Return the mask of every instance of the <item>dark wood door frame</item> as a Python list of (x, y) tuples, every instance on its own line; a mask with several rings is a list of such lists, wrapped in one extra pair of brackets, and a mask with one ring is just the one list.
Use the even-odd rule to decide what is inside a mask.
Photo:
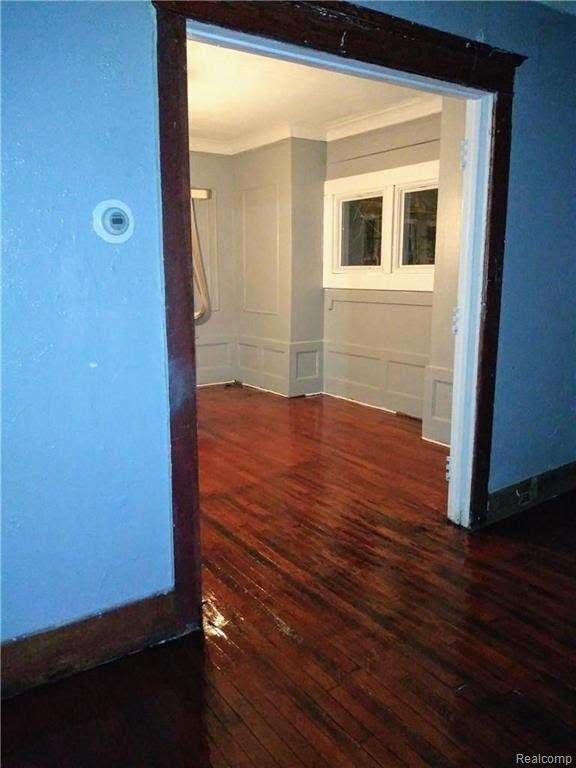
[(186, 19), (191, 19), (384, 67), (494, 93), (493, 134), (489, 189), (477, 397), (477, 415), (472, 480), (472, 521), (477, 527), (486, 519), (507, 201), (511, 127), (512, 93), (515, 70), (524, 57), (344, 2), (276, 2), (153, 0), (157, 10), (157, 36), (163, 236), (169, 383), (175, 581), (173, 590), (61, 628), (3, 644), (3, 691), (8, 694), (63, 676), (199, 628), (201, 615), (200, 549), (196, 406), (195, 340), (192, 279), (186, 49)]
[[(495, 94), (487, 215), (487, 222), (476, 400), (477, 414), (475, 429), (471, 497), (471, 525), (479, 528), (486, 519), (493, 422), (495, 384), (507, 205), (514, 72), (526, 57), (345, 2), (258, 2), (238, 0), (153, 0), (158, 16), (158, 58), (160, 97), (161, 149), (168, 339), (176, 409), (173, 419), (173, 458), (176, 547), (176, 582), (185, 590), (184, 603), (191, 599), (190, 589), (198, 591), (199, 579), (191, 564), (197, 555), (195, 539), (198, 522), (195, 481), (194, 345), (192, 292), (190, 286), (189, 232), (190, 228), (185, 45), (187, 19), (279, 41)], [(187, 371), (186, 387), (187, 405), (181, 415), (182, 371)], [(189, 510), (182, 518), (181, 509)]]

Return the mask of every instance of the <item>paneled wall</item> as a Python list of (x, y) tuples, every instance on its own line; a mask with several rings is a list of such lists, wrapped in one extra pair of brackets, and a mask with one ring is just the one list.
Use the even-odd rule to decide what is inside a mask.
[(291, 289), (291, 140), (282, 141), (236, 155), (234, 159), (237, 202), (236, 239), (239, 250), (239, 269), (238, 276), (240, 291), (237, 321), (238, 339), (238, 380), (283, 394), (289, 394)]
[[(442, 284), (438, 297), (429, 292), (322, 290), (323, 180), (439, 158), (441, 149), (441, 117), (434, 115), (329, 143), (299, 139), (288, 139), (231, 157), (191, 154), (193, 185), (213, 188), (212, 200), (196, 204), (201, 237), (214, 305), (212, 314), (198, 326), (199, 382), (210, 383), (235, 379), (289, 396), (321, 391), (426, 419), (428, 437), (445, 442), (449, 441), (453, 340), (449, 324), (457, 280), (458, 230), (450, 224), (458, 205), (458, 196), (452, 188), (454, 164), (458, 162), (457, 134), (463, 124), (463, 106), (456, 101), (451, 110), (460, 122), (446, 134), (449, 139), (445, 151), (448, 170), (441, 177), (441, 200), (445, 202), (441, 263), (437, 275)], [(431, 343), (437, 352), (431, 362)], [(443, 338), (432, 340), (434, 332)]]
[[(324, 327), (324, 391), (421, 418), (424, 412), (425, 372), (429, 364), (432, 306), (432, 292), (337, 290), (328, 288), (325, 292)], [(329, 143), (327, 153), (327, 178), (331, 179), (438, 159), (440, 154), (440, 114), (437, 114)]]
[(324, 329), (322, 280), (323, 276), (323, 191), (326, 169), (326, 142), (301, 139), (293, 139), (292, 144), (292, 253), (291, 350), (290, 393), (296, 395), (323, 391), (323, 345)]
[(194, 200), (194, 207), (199, 233), (212, 310), (196, 324), (197, 364), (198, 384), (233, 381), (237, 376), (237, 351), (236, 347), (237, 325), (237, 307), (239, 291), (238, 278), (238, 258), (235, 227), (236, 205), (234, 186), (234, 166), (232, 157), (213, 154), (191, 153), (190, 158), (191, 183), (193, 187), (211, 189), (211, 197), (207, 200)]
[(333, 141), (327, 143), (327, 163), (326, 178), (331, 179), (399, 167), (404, 165), (438, 159), (440, 150), (440, 113)]
[(322, 391), (323, 296), (322, 291), (322, 206), (325, 169), (325, 142), (289, 139), (233, 156), (191, 153), (192, 186), (211, 188), (211, 200), (194, 202), (213, 308), (211, 313), (197, 324), (198, 378), (200, 385), (235, 380), (287, 395)]
[(424, 292), (326, 290), (325, 313), (324, 371), (324, 391), (372, 405), (421, 417), (423, 409), (424, 375), (429, 358), (432, 294)]
[(424, 392), (423, 437), (446, 444), (450, 442), (454, 346), (454, 336), (452, 330), (453, 309), (457, 304), (462, 199), (462, 170), (460, 166), (460, 143), (465, 134), (466, 104), (461, 100), (444, 98), (443, 103), (441, 129), (440, 162), (436, 257), (431, 328), (430, 358), (426, 370)]

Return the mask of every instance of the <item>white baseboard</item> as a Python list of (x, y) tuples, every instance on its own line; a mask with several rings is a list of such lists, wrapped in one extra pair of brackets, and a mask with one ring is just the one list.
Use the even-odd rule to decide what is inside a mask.
[(441, 446), (446, 448), (450, 448), (450, 444), (448, 443), (442, 442), (422, 435), (422, 439), (427, 442)]
[(321, 392), (317, 394), (321, 394), (328, 397), (330, 397), (354, 403), (358, 405), (377, 410), (392, 414), (397, 415), (397, 411), (394, 411), (385, 407), (367, 403), (347, 397), (327, 392)]
[(197, 389), (207, 388), (210, 387), (219, 386), (236, 383), (236, 380), (232, 379), (231, 380), (227, 380), (207, 383), (197, 384)]
[(289, 395), (283, 393), (268, 389), (255, 385), (242, 382), (239, 382), (241, 386), (274, 395), (289, 399)]

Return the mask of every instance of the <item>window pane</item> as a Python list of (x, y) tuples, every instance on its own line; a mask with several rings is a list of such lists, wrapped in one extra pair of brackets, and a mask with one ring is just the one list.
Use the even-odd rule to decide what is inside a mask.
[(404, 193), (404, 217), (403, 228), (402, 265), (430, 265), (435, 263), (436, 223), (438, 189), (427, 189)]
[(342, 202), (342, 233), (341, 266), (379, 266), (381, 262), (382, 215), (382, 196)]

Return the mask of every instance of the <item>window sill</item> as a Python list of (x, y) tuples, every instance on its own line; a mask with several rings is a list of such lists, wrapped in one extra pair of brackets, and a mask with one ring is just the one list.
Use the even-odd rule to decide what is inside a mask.
[(351, 273), (330, 273), (324, 275), (323, 288), (342, 289), (377, 290), (420, 291), (432, 292), (434, 288), (434, 275), (433, 271), (415, 274), (385, 273), (374, 270)]

